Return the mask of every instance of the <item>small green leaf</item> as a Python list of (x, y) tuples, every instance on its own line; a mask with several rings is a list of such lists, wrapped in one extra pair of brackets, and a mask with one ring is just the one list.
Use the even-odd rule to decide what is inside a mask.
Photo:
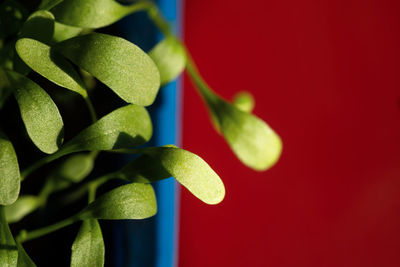
[(102, 118), (81, 132), (70, 141), (59, 151), (60, 155), (64, 155), (74, 152), (89, 150), (108, 150), (124, 148), (131, 148), (145, 143), (150, 139), (152, 132), (152, 127), (150, 117), (145, 108), (131, 104), (115, 110)]
[(66, 159), (57, 167), (53, 171), (46, 180), (46, 183), (42, 191), (41, 195), (45, 198), (50, 194), (67, 188), (73, 184), (78, 183), (88, 176), (93, 169), (94, 165), (94, 159), (92, 155), (88, 154), (74, 154)]
[(79, 215), (80, 220), (93, 219), (105, 219), (109, 220), (132, 219), (144, 219), (152, 216), (156, 214), (157, 208), (155, 195), (152, 186), (148, 184), (143, 184), (135, 183), (121, 186), (106, 193), (87, 206)]
[(100, 226), (96, 219), (87, 219), (89, 220), (84, 220), (76, 238), (72, 246), (71, 267), (100, 267), (104, 266), (104, 257), (105, 251), (103, 238)]
[(26, 18), (28, 14), (28, 12), (25, 7), (16, 1), (10, 0), (4, 0), (0, 5), (0, 39), (8, 35), (12, 35), (17, 34)]
[(54, 51), (47, 45), (35, 40), (27, 38), (22, 38), (17, 41), (16, 46), (17, 53), (28, 66), (46, 78), (58, 85), (76, 92), (85, 97), (87, 93), (84, 88), (83, 82), (71, 64), (64, 58), (56, 52)]
[(48, 10), (54, 7), (62, 2), (64, 0), (42, 0), (39, 6), (39, 9), (42, 10)]
[(27, 215), (34, 211), (35, 210), (41, 205), (41, 201), (39, 197), (31, 195), (22, 195), (11, 205), (5, 207), (6, 217), (8, 222), (10, 223), (14, 223), (19, 221)]
[(17, 266), (18, 254), (17, 246), (6, 220), (4, 208), (3, 206), (0, 206), (0, 262), (2, 267), (13, 267)]
[(9, 70), (13, 69), (14, 51), (15, 45), (15, 41), (13, 40), (10, 41), (0, 40), (0, 68), (9, 69)]
[(119, 20), (129, 14), (136, 11), (143, 9), (144, 3), (135, 4), (128, 6), (122, 5), (113, 0), (64, 0), (63, 2), (55, 7), (51, 10), (58, 21), (64, 24), (84, 28), (97, 28), (109, 25)]
[(83, 29), (81, 28), (71, 26), (67, 25), (57, 22), (55, 22), (54, 32), (53, 39), (55, 42), (59, 42), (69, 39), (78, 35), (82, 32)]
[(86, 177), (93, 170), (94, 162), (92, 154), (75, 154), (68, 158), (58, 167), (57, 171), (57, 175), (63, 178), (72, 182), (77, 183)]
[(32, 260), (26, 252), (22, 246), (22, 245), (17, 242), (16, 244), (18, 249), (18, 260), (17, 267), (36, 267), (35, 263)]
[(233, 99), (233, 105), (239, 109), (245, 112), (251, 113), (254, 108), (255, 104), (255, 102), (254, 98), (250, 93), (246, 92), (240, 92), (236, 94)]
[(208, 204), (217, 204), (222, 201), (225, 195), (225, 189), (223, 183), (220, 178), (204, 160), (198, 156), (188, 151), (172, 146), (167, 146), (163, 147), (159, 147), (140, 149), (140, 152), (146, 154), (136, 159), (119, 171), (120, 177), (137, 182), (152, 182), (172, 176), (198, 198)]
[(221, 131), (226, 140), (239, 159), (246, 165), (256, 170), (261, 171), (268, 169), (276, 163), (281, 153), (282, 147), (282, 143), (278, 135), (263, 121), (256, 116), (243, 111), (214, 94), (210, 93), (205, 95), (211, 112), (215, 117)]
[(109, 35), (96, 33), (75, 37), (54, 45), (57, 50), (77, 65), (91, 74), (109, 87), (120, 97), (127, 102), (145, 106), (152, 104), (158, 91), (160, 83), (159, 73), (157, 68), (149, 56), (138, 47), (124, 39)]
[(170, 82), (179, 76), (179, 74), (183, 71), (185, 67), (186, 61), (185, 51), (181, 44), (175, 39), (171, 37), (167, 37), (162, 41), (155, 46), (149, 53), (149, 55), (153, 60), (157, 66), (160, 73), (161, 86)]
[(18, 163), (16, 154), (12, 144), (4, 134), (0, 131), (0, 195), (0, 205), (9, 205), (15, 202), (18, 197), (20, 188), (20, 175)]
[(30, 15), (26, 21), (23, 25), (19, 38), (29, 38), (37, 40), (44, 43), (49, 43), (52, 38), (54, 30), (54, 16), (49, 11), (39, 10)]
[(14, 89), (14, 94), (17, 100), (20, 109), (21, 115), (29, 136), (35, 145), (42, 151), (49, 154), (57, 151), (63, 140), (63, 122), (57, 107), (48, 94), (38, 85), (26, 77), (15, 72), (7, 72)]

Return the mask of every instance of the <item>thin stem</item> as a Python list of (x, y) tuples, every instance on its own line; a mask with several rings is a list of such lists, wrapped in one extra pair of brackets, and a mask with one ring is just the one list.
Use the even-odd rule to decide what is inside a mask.
[(89, 110), (92, 121), (92, 122), (96, 122), (97, 120), (97, 115), (94, 108), (93, 104), (90, 99), (88, 95), (84, 97), (84, 99)]
[(21, 181), (22, 181), (33, 172), (44, 165), (53, 161), (57, 159), (61, 156), (57, 153), (55, 153), (47, 156), (34, 163), (25, 169), (21, 172)]
[(17, 237), (17, 241), (21, 243), (34, 239), (38, 238), (51, 233), (74, 223), (79, 220), (79, 216), (75, 215), (73, 216), (61, 221), (45, 227), (34, 230), (29, 232), (24, 230), (20, 232), (20, 233)]

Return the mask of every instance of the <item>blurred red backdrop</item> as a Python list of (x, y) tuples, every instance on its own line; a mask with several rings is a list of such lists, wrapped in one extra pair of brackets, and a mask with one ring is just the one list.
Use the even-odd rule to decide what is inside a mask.
[(223, 140), (212, 128), (205, 108), (189, 81), (185, 79), (183, 123), (183, 146), (204, 158), (223, 179), (227, 190), (226, 199), (218, 206), (207, 206), (182, 189), (181, 204), (179, 267), (246, 266), (330, 266), (373, 266), (400, 267), (400, 4), (398, 0), (365, 0), (305, 1), (257, 0), (249, 1), (187, 0), (185, 11), (185, 40), (202, 74), (214, 90), (229, 100), (238, 90), (250, 90), (256, 98), (255, 112), (280, 134), (285, 146), (279, 163), (267, 172), (258, 173), (246, 168), (237, 160)]

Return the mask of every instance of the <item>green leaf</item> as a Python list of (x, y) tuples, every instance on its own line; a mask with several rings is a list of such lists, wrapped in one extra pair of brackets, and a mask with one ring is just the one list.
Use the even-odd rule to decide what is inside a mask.
[(240, 92), (236, 94), (233, 99), (233, 105), (239, 109), (245, 112), (251, 113), (254, 108), (255, 104), (255, 102), (254, 98), (250, 93), (246, 92)]
[(84, 88), (83, 82), (73, 66), (64, 58), (56, 52), (51, 49), (51, 47), (36, 40), (25, 38), (17, 40), (16, 47), (17, 53), (26, 64), (35, 71), (56, 84), (60, 86), (71, 90), (78, 93), (83, 96), (87, 96), (87, 92)]
[(88, 176), (93, 169), (94, 165), (94, 159), (92, 155), (88, 154), (74, 154), (66, 159), (57, 167), (54, 170), (46, 179), (46, 183), (40, 195), (46, 198), (50, 194), (67, 188), (73, 184), (78, 183)]
[(17, 266), (18, 254), (18, 252), (16, 244), (5, 217), (4, 207), (0, 205), (0, 262), (2, 267), (13, 267)]
[(63, 163), (57, 168), (56, 175), (72, 182), (77, 183), (89, 175), (92, 170), (93, 170), (94, 162), (93, 156), (90, 154), (75, 154), (63, 161)]
[(115, 110), (102, 118), (81, 132), (70, 141), (59, 151), (60, 155), (64, 155), (74, 152), (89, 150), (108, 150), (134, 147), (145, 143), (150, 139), (152, 132), (152, 127), (150, 117), (145, 108), (134, 105), (128, 105)]
[[(24, 24), (18, 37), (19, 38), (31, 38), (48, 44), (51, 40), (53, 35), (54, 29), (54, 16), (50, 12), (41, 10), (33, 13), (27, 20)], [(18, 72), (24, 75), (26, 75), (30, 72), (30, 68), (22, 61), (19, 55), (15, 52), (13, 63), (14, 67), (14, 71)]]
[(63, 2), (55, 7), (51, 10), (58, 21), (64, 24), (84, 28), (97, 28), (106, 26), (112, 24), (129, 14), (142, 9), (148, 5), (141, 3), (128, 6), (122, 5), (113, 0), (64, 0)]
[(149, 53), (149, 55), (153, 60), (157, 66), (160, 73), (161, 86), (170, 82), (179, 76), (180, 73), (184, 70), (186, 62), (185, 50), (182, 46), (176, 39), (171, 37), (167, 37), (162, 41), (155, 46)]
[(91, 33), (91, 34), (75, 37), (62, 42), (55, 45), (55, 48), (77, 65), (91, 74), (109, 87), (120, 97), (127, 102), (145, 106), (152, 104), (158, 91), (160, 83), (160, 79), (158, 70), (154, 63), (147, 54), (138, 47), (124, 39), (109, 35), (97, 33)]
[(34, 211), (41, 205), (41, 201), (39, 197), (31, 195), (22, 195), (11, 205), (5, 207), (6, 217), (8, 222), (10, 223), (14, 223), (19, 221), (27, 215)]
[(21, 115), (29, 136), (35, 145), (42, 151), (49, 154), (57, 151), (63, 140), (63, 122), (57, 107), (48, 94), (38, 85), (26, 77), (15, 72), (7, 72), (14, 89), (14, 94), (17, 100), (20, 109)]
[(93, 219), (84, 220), (76, 238), (72, 246), (71, 267), (85, 267), (89, 266), (94, 267), (100, 267), (104, 266), (104, 256), (105, 252), (104, 243), (100, 226), (97, 220)]
[(132, 219), (142, 219), (150, 217), (156, 214), (157, 208), (155, 195), (152, 186), (148, 184), (142, 184), (136, 183), (134, 184), (129, 184), (121, 186), (106, 193), (87, 206), (78, 216), (81, 220), (92, 219), (105, 219), (109, 220)]
[(29, 38), (37, 40), (44, 43), (49, 43), (52, 38), (54, 30), (54, 16), (50, 12), (43, 10), (39, 10), (30, 15), (26, 21), (23, 25), (19, 38)]
[(139, 151), (145, 155), (134, 160), (118, 172), (120, 177), (126, 179), (137, 182), (152, 182), (172, 176), (198, 198), (208, 204), (217, 204), (222, 201), (225, 195), (225, 189), (223, 183), (220, 178), (204, 160), (198, 156), (188, 151), (172, 146), (167, 146), (163, 147), (159, 147), (140, 149)]
[(62, 2), (64, 0), (42, 0), (39, 6), (39, 9), (42, 10), (48, 10), (54, 7)]
[(240, 160), (246, 165), (256, 170), (261, 171), (268, 169), (276, 163), (281, 153), (282, 147), (282, 143), (279, 137), (265, 122), (254, 115), (250, 114), (239, 109), (212, 93), (205, 95), (211, 111), (217, 120), (220, 130), (233, 151)]
[(69, 39), (78, 35), (82, 32), (83, 29), (81, 28), (71, 26), (67, 25), (57, 22), (55, 22), (54, 29), (53, 41), (58, 42), (65, 41), (63, 40)]
[(18, 163), (16, 154), (12, 144), (4, 134), (0, 131), (0, 195), (0, 205), (9, 205), (15, 202), (18, 197), (20, 188), (20, 175)]
[(25, 7), (16, 1), (10, 0), (4, 0), (0, 5), (0, 39), (8, 35), (13, 35), (18, 33), (20, 29), (28, 14), (28, 12)]
[(36, 267), (35, 263), (32, 260), (28, 255), (22, 246), (22, 245), (17, 242), (18, 254), (18, 258), (17, 267)]

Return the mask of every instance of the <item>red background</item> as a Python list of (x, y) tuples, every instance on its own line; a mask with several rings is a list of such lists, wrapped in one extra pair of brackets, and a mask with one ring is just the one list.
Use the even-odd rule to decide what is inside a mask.
[(255, 0), (249, 1), (187, 0), (185, 11), (185, 40), (202, 74), (215, 91), (229, 100), (238, 90), (250, 90), (256, 98), (255, 112), (281, 135), (284, 145), (283, 155), (277, 165), (267, 172), (260, 173), (247, 169), (237, 160), (223, 140), (212, 128), (205, 107), (187, 79), (185, 80), (183, 123), (183, 147), (204, 158), (219, 174), (226, 185), (227, 193), (225, 200), (217, 206), (207, 206), (182, 189), (181, 200), (179, 267), (248, 266), (384, 266), (400, 266), (400, 25), (400, 1), (396, 0), (317, 0)]

